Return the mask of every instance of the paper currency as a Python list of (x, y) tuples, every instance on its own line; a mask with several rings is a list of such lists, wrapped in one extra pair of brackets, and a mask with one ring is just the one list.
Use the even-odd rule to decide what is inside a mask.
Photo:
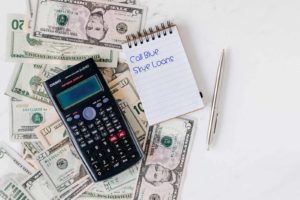
[(9, 198), (8, 194), (6, 194), (1, 188), (0, 191), (0, 200), (8, 200)]
[(143, 140), (145, 137), (147, 129), (147, 122), (142, 105), (142, 104), (134, 87), (132, 82), (130, 73), (129, 72), (125, 72), (113, 81), (110, 82), (109, 85), (111, 91), (114, 97), (118, 102), (120, 107), (124, 113), (130, 123), (136, 134), (139, 140)]
[(125, 101), (118, 101), (118, 104), (123, 113), (131, 126), (135, 135), (140, 143), (142, 145), (146, 135), (146, 127), (143, 125), (138, 116), (131, 107), (129, 103)]
[(38, 146), (42, 144), (41, 143), (37, 141), (35, 142), (22, 142), (22, 157), (27, 163), (33, 167), (33, 168), (38, 169), (39, 166), (38, 165), (35, 159), (35, 154), (36, 154), (44, 150), (44, 147), (40, 146), (40, 147)]
[(16, 181), (22, 181), (35, 170), (28, 164), (15, 152), (2, 142), (0, 142), (0, 164), (1, 168), (0, 173), (0, 189), (4, 187), (10, 179), (12, 179)]
[(11, 179), (7, 183), (4, 187), (3, 191), (6, 195), (8, 200), (32, 200), (25, 190), (15, 181)]
[(80, 196), (79, 195), (78, 200), (99, 200), (97, 199), (106, 200), (132, 200), (133, 196), (134, 187), (131, 185), (127, 184), (126, 186), (119, 188), (116, 190), (112, 192), (108, 193), (103, 190), (103, 187), (98, 185), (98, 183), (97, 183), (93, 186)]
[(121, 44), (126, 41), (126, 35), (140, 31), (143, 27), (146, 14), (146, 9), (145, 7), (107, 2), (91, 1), (65, 1), (63, 2), (59, 0), (37, 0), (37, 5), (34, 13), (32, 30), (32, 35), (37, 38), (53, 39), (82, 44), (93, 45), (117, 49), (122, 49)]
[(33, 141), (38, 139), (34, 132), (34, 129), (45, 123), (47, 119), (50, 119), (57, 115), (55, 109), (51, 106), (37, 102), (31, 101), (24, 101), (18, 100), (14, 98), (11, 98), (10, 113), (10, 139), (13, 141)]
[[(27, 8), (27, 15), (31, 17), (32, 19), (33, 15), (34, 10), (33, 5), (36, 5), (37, 1), (38, 0), (27, 0), (26, 2), (27, 6), (26, 4)], [(107, 0), (105, 1), (119, 3), (130, 4), (135, 5), (136, 3), (137, 5), (136, 0)], [(104, 1), (102, 0), (95, 0), (98, 1)], [(86, 0), (88, 1), (90, 0)]]
[(55, 195), (53, 191), (54, 189), (47, 181), (41, 171), (37, 171), (26, 179), (21, 185), (24, 190), (28, 193), (32, 200), (45, 200), (43, 199), (52, 200), (58, 200), (59, 198)]
[(191, 148), (191, 139), (196, 128), (195, 120), (190, 119), (183, 117), (179, 117), (150, 127), (146, 143), (145, 158), (143, 161), (141, 170), (139, 176), (134, 198), (136, 200), (151, 199), (168, 200), (172, 199), (173, 200), (179, 199), (180, 191), (180, 187), (182, 183), (183, 175), (187, 160), (188, 154)]
[(93, 182), (89, 175), (87, 173), (74, 147), (69, 140), (69, 138), (66, 138), (61, 141), (53, 146), (37, 155), (36, 159), (40, 166), (41, 171), (45, 176), (48, 182), (53, 185), (57, 194), (58, 194), (60, 199), (73, 199), (78, 196), (91, 186)]
[(54, 75), (66, 69), (69, 66), (61, 65), (52, 65), (30, 64), (22, 64), (15, 65), (15, 68), (9, 84), (5, 93), (8, 96), (16, 98), (20, 100), (33, 100), (37, 101), (51, 105), (51, 102), (42, 84), (42, 82)]
[(65, 43), (60, 41), (52, 41), (40, 39), (32, 38), (28, 32), (24, 31), (26, 26), (25, 15), (19, 14), (9, 14), (8, 17), (8, 25), (7, 29), (8, 33), (6, 57), (8, 61), (23, 63), (46, 64), (56, 64), (73, 65), (85, 60), (89, 58), (93, 58), (98, 65), (105, 67), (116, 67), (118, 58), (118, 52), (110, 49), (105, 49), (94, 46), (91, 46), (76, 44)]
[[(100, 71), (104, 77), (109, 86), (112, 93), (115, 99), (124, 101), (128, 103), (130, 109), (134, 115), (143, 125), (143, 127), (144, 131), (139, 131), (144, 133), (146, 129), (147, 131), (148, 124), (144, 111), (143, 107), (136, 90), (129, 69), (129, 67), (125, 58), (124, 54), (120, 52), (119, 60), (118, 63), (117, 68), (112, 69), (106, 68), (100, 68)], [(129, 118), (131, 118), (130, 115)]]
[(34, 142), (24, 142), (22, 143), (24, 147), (25, 148), (34, 156), (39, 153), (45, 150), (45, 149), (41, 142), (40, 141), (36, 141)]
[(35, 129), (35, 133), (44, 147), (48, 148), (53, 145), (57, 143), (67, 137), (68, 137), (68, 134), (66, 129), (62, 121), (61, 121), (58, 117), (51, 120), (50, 120), (45, 124)]

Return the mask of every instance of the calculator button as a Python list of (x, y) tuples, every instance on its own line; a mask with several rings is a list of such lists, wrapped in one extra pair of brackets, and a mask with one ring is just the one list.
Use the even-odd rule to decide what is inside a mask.
[(109, 140), (111, 143), (112, 143), (118, 140), (117, 136), (114, 135), (110, 137)]
[(103, 155), (102, 153), (98, 153), (98, 157), (100, 158), (104, 156)]
[(94, 164), (93, 165), (94, 170), (95, 169), (99, 169), (100, 167), (98, 163)]
[(71, 126), (72, 131), (73, 130), (77, 129), (77, 126), (75, 125), (73, 126)]
[(81, 132), (86, 132), (87, 130), (86, 126), (85, 128), (84, 126), (81, 130)]
[(84, 148), (88, 145), (84, 142), (82, 142), (80, 145), (81, 148)]
[(94, 135), (98, 133), (98, 131), (96, 130), (92, 130), (91, 134), (92, 133)]
[(89, 120), (87, 121), (93, 120), (96, 116), (96, 110), (94, 108), (90, 107), (86, 107), (83, 111), (83, 115), (84, 119)]
[(97, 145), (95, 145), (94, 148), (95, 150), (99, 150), (99, 146)]
[(93, 139), (89, 139), (87, 142), (89, 144), (91, 144), (95, 141)]
[(114, 113), (110, 113), (109, 116), (110, 117), (112, 118), (116, 116), (116, 114)]
[(79, 136), (80, 134), (80, 132), (79, 131), (75, 131), (74, 134), (75, 136)]
[(101, 161), (103, 165), (105, 165), (109, 163), (104, 159)]
[(115, 124), (119, 122), (119, 120), (115, 118), (111, 121)]
[(71, 122), (72, 121), (72, 117), (68, 117), (67, 120), (67, 122)]
[(102, 103), (97, 103), (96, 106), (98, 108), (100, 108), (102, 105)]
[(102, 144), (106, 146), (107, 145), (109, 144), (105, 141), (103, 141)]
[(105, 130), (105, 127), (103, 126), (99, 126), (97, 127), (100, 132)]
[(112, 111), (113, 108), (111, 106), (107, 108), (106, 109), (107, 113), (108, 112)]
[(110, 160), (113, 161), (117, 158), (116, 157), (112, 155), (111, 157), (110, 155)]
[(104, 137), (106, 137), (108, 135), (107, 130), (106, 132), (105, 130), (101, 132), (101, 136)]
[[(118, 155), (119, 154), (121, 156), (125, 155), (124, 154), (124, 152), (123, 151), (119, 151)], [(119, 149), (118, 148), (118, 150), (119, 150)]]
[(99, 115), (103, 116), (105, 113), (105, 111), (101, 109), (99, 112)]
[(111, 134), (115, 132), (115, 129), (113, 128), (109, 128), (111, 129), (108, 129), (109, 134)]
[(88, 133), (89, 134), (85, 134), (84, 136), (86, 139), (90, 137), (92, 135)]
[(101, 176), (102, 174), (101, 170), (100, 172), (99, 170), (97, 173), (98, 176)]
[(103, 121), (105, 121), (109, 120), (109, 118), (105, 116), (105, 117), (102, 118)]
[(129, 159), (125, 158), (121, 160), (122, 163), (126, 163), (128, 160)]
[(104, 98), (102, 102), (105, 103), (109, 102), (109, 99), (108, 98)]
[(112, 125), (112, 123), (108, 122), (104, 125), (107, 127), (111, 127)]
[(119, 124), (120, 125), (116, 125), (116, 129), (119, 130), (123, 127)]
[(137, 156), (134, 154), (133, 154), (129, 157), (133, 159)]
[(126, 136), (126, 134), (124, 130), (123, 130), (119, 132), (118, 135), (119, 138), (122, 138)]
[(120, 164), (119, 162), (118, 162), (114, 164), (113, 167), (114, 168), (118, 167)]
[(90, 155), (91, 153), (91, 149), (90, 151), (89, 149), (85, 151), (86, 155)]
[(100, 140), (102, 138), (98, 135), (97, 135), (93, 138), (96, 140)]
[(102, 122), (98, 119), (96, 119), (95, 122), (96, 125), (100, 125), (101, 123)]
[(94, 126), (94, 124), (89, 124), (88, 127), (90, 129), (92, 129)]
[(80, 117), (79, 113), (78, 115), (77, 113), (74, 117), (74, 119), (79, 119)]
[(78, 122), (79, 127), (80, 126), (83, 126), (85, 124), (83, 123), (85, 122), (82, 121)]
[(80, 142), (84, 141), (84, 138), (82, 137), (80, 137), (76, 139), (78, 140), (76, 141)]
[(95, 157), (91, 156), (90, 159), (91, 164), (92, 163), (96, 161)]

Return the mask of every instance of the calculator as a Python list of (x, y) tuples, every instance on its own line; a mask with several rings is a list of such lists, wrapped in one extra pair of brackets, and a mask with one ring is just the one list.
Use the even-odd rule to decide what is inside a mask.
[(95, 182), (103, 180), (119, 173), (127, 169), (135, 164), (143, 158), (143, 152), (128, 122), (119, 108), (98, 68), (93, 59), (89, 59), (68, 69), (44, 82), (44, 86), (55, 108), (66, 127), (69, 133), (69, 137), (78, 153), (85, 167)]

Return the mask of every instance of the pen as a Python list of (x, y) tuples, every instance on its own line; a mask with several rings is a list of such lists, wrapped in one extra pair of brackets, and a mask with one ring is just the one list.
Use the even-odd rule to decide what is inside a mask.
[(212, 103), (211, 112), (208, 130), (207, 141), (207, 150), (209, 150), (213, 140), (214, 136), (216, 132), (217, 121), (218, 117), (218, 106), (220, 90), (221, 86), (223, 69), (223, 65), (225, 50), (223, 49), (221, 53), (221, 56), (219, 61), (218, 68), (215, 85), (213, 99)]

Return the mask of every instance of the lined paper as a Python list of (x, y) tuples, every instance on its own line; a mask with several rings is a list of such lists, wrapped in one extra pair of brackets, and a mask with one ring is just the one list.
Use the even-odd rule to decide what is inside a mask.
[(168, 33), (166, 36), (162, 35), (148, 42), (144, 40), (143, 44), (134, 45), (130, 49), (127, 43), (122, 45), (128, 61), (131, 73), (134, 81), (150, 126), (151, 125), (188, 113), (201, 108), (204, 106), (201, 98), (189, 63), (180, 39), (176, 25), (172, 29), (172, 34)]

